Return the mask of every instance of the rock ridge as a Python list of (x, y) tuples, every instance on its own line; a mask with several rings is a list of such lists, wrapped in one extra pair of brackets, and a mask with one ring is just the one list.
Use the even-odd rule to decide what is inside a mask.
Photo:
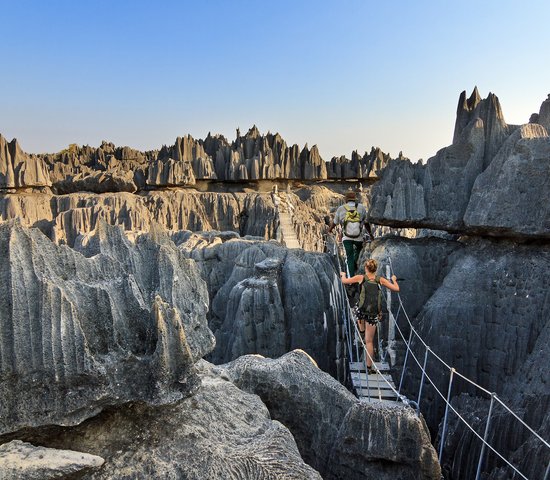
[(550, 239), (550, 205), (542, 200), (550, 197), (550, 184), (545, 180), (550, 170), (550, 138), (545, 127), (548, 99), (541, 105), (541, 114), (531, 118), (531, 123), (520, 126), (506, 125), (498, 97), (492, 93), (482, 100), (476, 87), (468, 99), (463, 91), (458, 104), (453, 144), (440, 150), (423, 165), (391, 159), (383, 171), (382, 178), (372, 189), (370, 217), (374, 223), (396, 227), (426, 228), (470, 235), (488, 235), (519, 239)]

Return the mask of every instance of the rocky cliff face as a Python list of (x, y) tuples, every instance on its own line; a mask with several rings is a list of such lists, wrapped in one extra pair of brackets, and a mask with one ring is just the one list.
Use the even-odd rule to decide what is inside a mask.
[(547, 205), (541, 205), (539, 199), (550, 197), (549, 184), (542, 179), (547, 176), (550, 139), (544, 125), (528, 124), (519, 128), (505, 124), (498, 98), (492, 94), (482, 101), (475, 89), (468, 101), (463, 91), (459, 104), (453, 144), (441, 150), (424, 165), (395, 161), (390, 161), (381, 181), (373, 189), (371, 216), (374, 222), (394, 226), (413, 226), (467, 233), (513, 237), (548, 238), (548, 219), (550, 215)]
[(99, 222), (104, 221), (112, 225), (120, 225), (131, 235), (135, 236), (143, 232), (148, 232), (157, 225), (169, 231), (233, 230), (244, 235), (252, 235), (267, 239), (275, 237), (276, 226), (276, 212), (270, 195), (264, 194), (231, 193), (221, 194), (184, 190), (156, 191), (141, 195), (128, 193), (108, 193), (103, 195), (80, 193), (60, 196), (47, 194), (11, 194), (0, 198), (0, 220), (19, 218), (23, 225), (38, 227), (55, 242), (72, 246), (79, 235), (85, 235), (93, 232)]
[[(469, 99), (463, 92), (459, 101), (453, 145), (441, 150), (424, 165), (391, 161), (373, 190), (371, 214), (377, 222), (392, 226), (431, 227), (467, 235), (452, 241), (434, 238), (389, 240), (375, 243), (370, 254), (385, 264), (390, 256), (397, 276), (402, 278), (401, 294), (414, 325), (433, 351), (459, 372), (496, 394), (512, 408), (520, 418), (546, 438), (550, 435), (548, 408), (550, 396), (541, 366), (548, 363), (547, 341), (550, 317), (547, 279), (549, 270), (547, 241), (550, 235), (549, 213), (546, 198), (550, 197), (548, 178), (550, 159), (550, 139), (545, 125), (548, 99), (541, 106), (540, 113), (532, 116), (529, 125), (506, 126), (497, 97), (491, 94), (482, 101), (476, 88)], [(489, 442), (529, 478), (543, 476), (550, 459), (550, 452), (500, 405), (492, 412)], [(475, 478), (481, 445), (478, 439), (451, 413), (442, 464), (446, 479)], [(427, 372), (431, 380), (425, 384), (420, 406), (434, 435), (441, 435), (444, 403), (433, 387), (447, 393), (450, 372), (428, 353)], [(482, 435), (487, 421), (489, 398), (470, 384), (455, 377), (451, 398), (454, 406)], [(514, 472), (493, 454), (487, 454), (483, 469), (488, 479), (511, 478)], [(409, 398), (417, 399), (421, 371), (409, 358), (404, 386)], [(412, 348), (421, 363), (426, 349), (416, 340)], [(401, 313), (398, 323), (407, 336), (407, 323)], [(405, 355), (397, 345), (398, 366)]]
[(179, 245), (190, 257), (196, 261), (209, 288), (211, 310), (209, 314), (209, 324), (217, 339), (217, 346), (209, 358), (215, 363), (225, 363), (247, 353), (256, 353), (271, 357), (277, 357), (296, 348), (304, 349), (315, 359), (323, 370), (344, 378), (344, 366), (339, 306), (342, 302), (338, 288), (337, 270), (327, 255), (296, 250), (290, 251), (275, 242), (263, 242), (230, 238), (226, 236), (210, 237), (208, 245), (198, 242), (195, 235)]
[[(390, 256), (396, 274), (400, 279), (403, 302), (419, 334), (438, 356), (459, 372), (496, 394), (528, 424), (546, 438), (550, 433), (548, 427), (550, 396), (542, 366), (548, 364), (548, 350), (545, 346), (550, 326), (550, 298), (548, 294), (549, 249), (547, 245), (522, 245), (512, 242), (470, 238), (455, 242), (442, 239), (425, 238), (421, 239), (392, 239), (376, 242), (370, 255), (380, 261), (380, 273), (384, 273)], [(537, 478), (546, 468), (549, 452), (509, 413), (499, 406), (493, 413), (489, 440), (493, 446), (511, 460), (529, 478)], [(455, 479), (475, 477), (481, 444), (451, 413), (449, 435), (446, 440), (442, 466), (446, 472), (446, 478)], [(450, 372), (430, 353), (427, 362), (427, 373), (431, 379), (424, 386), (420, 407), (435, 438), (437, 431), (440, 435), (445, 405), (433, 386), (446, 395)], [(455, 377), (451, 398), (455, 407), (480, 432), (484, 431), (488, 410), (488, 398), (470, 384)], [(410, 357), (405, 371), (404, 393), (411, 399), (417, 399), (421, 376), (419, 368)], [(511, 470), (506, 468), (494, 457), (489, 456), (483, 470), (495, 479), (511, 478)], [(418, 340), (413, 340), (413, 350), (419, 362), (424, 362), (425, 349)], [(409, 334), (408, 324), (402, 312), (397, 320), (405, 336)], [(404, 354), (402, 343), (397, 345), (397, 365), (402, 365)], [(534, 460), (524, 454), (530, 449), (539, 453)], [(399, 310), (395, 297), (392, 312)]]
[[(233, 232), (205, 235), (156, 231), (128, 240), (121, 229), (100, 221), (92, 234), (79, 237), (73, 248), (56, 245), (40, 232), (12, 222), (0, 225), (0, 249), (5, 256), (0, 273), (7, 292), (0, 304), (0, 463), (6, 471), (51, 478), (79, 473), (80, 478), (237, 478), (321, 478), (318, 469), (329, 479), (352, 475), (359, 479), (379, 470), (380, 462), (391, 462), (391, 474), (408, 478), (439, 478), (439, 470), (422, 421), (409, 410), (391, 412), (362, 407), (342, 386), (297, 352), (268, 365), (238, 360), (230, 368), (213, 366), (199, 359), (213, 349), (214, 338), (206, 323), (207, 291), (199, 271), (210, 281), (211, 295), (227, 289), (229, 300), (219, 331), (233, 329), (233, 335), (223, 339), (237, 355), (236, 345), (283, 354), (297, 345), (305, 346), (327, 364), (327, 352), (343, 350), (329, 344), (328, 337), (339, 338), (337, 314), (329, 309), (343, 300), (337, 294), (338, 279), (327, 255), (287, 251), (278, 244), (241, 239)], [(348, 444), (366, 429), (383, 442), (356, 444), (357, 454), (350, 455)], [(415, 437), (416, 449), (403, 450), (398, 438)], [(312, 394), (317, 401), (303, 409), (306, 394)], [(52, 460), (48, 465), (31, 461), (33, 455)], [(324, 419), (323, 423), (311, 423), (311, 414)], [(221, 308), (222, 295), (213, 305)], [(325, 452), (334, 460), (326, 463)], [(299, 429), (309, 424), (307, 434)], [(244, 280), (231, 285), (242, 274)], [(285, 388), (290, 394), (285, 404)]]
[(550, 172), (550, 139), (547, 131), (543, 126), (536, 124), (526, 124), (514, 131), (506, 140), (488, 167), (476, 178), (464, 216), (466, 230), (481, 234), (515, 237), (550, 237), (550, 213), (547, 200), (550, 194), (550, 189), (547, 179)]
[(0, 268), (5, 292), (0, 303), (0, 399), (0, 434), (24, 428), (50, 424), (76, 424), (92, 416), (105, 407), (138, 400), (153, 403), (165, 403), (190, 394), (199, 383), (192, 364), (213, 348), (213, 339), (205, 320), (208, 299), (206, 289), (192, 261), (185, 259), (173, 244), (160, 244), (145, 236), (135, 245), (129, 243), (118, 229), (105, 226), (98, 230), (97, 252), (90, 259), (69, 248), (56, 246), (38, 230), (27, 230), (15, 223), (0, 225), (0, 247), (4, 260)]

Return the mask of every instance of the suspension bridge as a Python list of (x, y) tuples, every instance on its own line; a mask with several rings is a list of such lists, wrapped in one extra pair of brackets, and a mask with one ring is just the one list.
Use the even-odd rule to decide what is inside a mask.
[[(475, 480), (482, 478), (483, 466), (489, 452), (495, 455), (509, 471), (511, 479), (540, 480), (550, 480), (550, 444), (520, 418), (495, 392), (491, 392), (459, 372), (442, 359), (424, 340), (415, 328), (398, 291), (396, 297), (397, 311), (393, 306), (390, 292), (384, 297), (388, 314), (388, 333), (387, 342), (384, 346), (378, 331), (378, 358), (371, 358), (357, 325), (357, 320), (348, 300), (347, 292), (342, 282), (338, 280), (337, 288), (342, 299), (341, 309), (348, 360), (349, 374), (352, 386), (360, 401), (369, 402), (400, 402), (420, 412), (420, 406), (426, 385), (430, 385), (440, 399), (444, 402), (445, 410), (440, 429), (439, 447), (438, 451), (440, 463), (445, 454), (444, 447), (450, 420), (452, 415), (482, 443), (477, 465)], [(497, 404), (527, 431), (533, 441), (538, 444), (537, 452), (546, 458), (546, 468), (536, 476), (527, 477), (512, 461), (500, 452), (489, 442), (491, 425)], [(481, 394), (490, 398), (487, 419), (482, 433), (477, 432), (475, 428), (451, 403), (454, 381), (458, 378), (466, 382)], [(420, 369), (421, 375), (417, 394), (413, 400), (403, 394), (403, 385), (407, 370), (415, 365)], [(448, 376), (447, 392), (441, 390), (426, 369), (429, 361), (438, 363)], [(325, 244), (328, 252), (333, 255), (341, 272), (346, 270), (345, 252), (341, 256), (339, 247), (333, 237), (328, 235)], [(397, 340), (405, 346), (405, 355), (397, 387), (391, 374), (397, 358), (395, 349)], [(391, 258), (387, 257), (386, 276), (391, 277), (394, 273)], [(411, 348), (413, 340), (425, 351), (423, 357)], [(409, 327), (409, 335), (405, 336), (403, 330), (399, 325), (399, 317)], [(369, 374), (367, 367), (368, 359), (373, 366), (374, 373)]]

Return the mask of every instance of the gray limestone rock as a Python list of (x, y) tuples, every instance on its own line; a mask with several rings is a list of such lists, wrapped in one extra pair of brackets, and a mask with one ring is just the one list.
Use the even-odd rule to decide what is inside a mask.
[[(401, 289), (399, 294), (410, 316), (415, 317), (420, 311), (428, 300), (441, 285), (445, 277), (460, 256), (463, 246), (460, 242), (431, 237), (412, 239), (397, 237), (389, 237), (375, 242), (362, 252), (359, 262), (362, 266), (367, 259), (372, 258), (378, 261), (378, 274), (390, 279), (392, 270), (398, 278)], [(404, 332), (408, 335), (410, 329), (403, 315), (397, 319)], [(400, 303), (396, 294), (390, 294), (394, 312)], [(364, 271), (363, 266), (360, 271)]]
[(465, 130), (474, 122), (481, 119), (484, 130), (484, 150), (483, 154), (484, 160), (483, 168), (485, 169), (511, 131), (512, 127), (506, 124), (498, 98), (495, 94), (489, 93), (487, 98), (482, 100), (476, 86), (469, 99), (466, 101), (466, 93), (464, 90), (460, 96), (457, 109), (457, 115), (453, 140), (453, 144), (458, 143), (463, 135)]
[(384, 153), (378, 148), (372, 147), (370, 153), (365, 152), (362, 158), (357, 151), (352, 151), (351, 160), (344, 156), (338, 157), (333, 157), (327, 164), (327, 178), (344, 180), (345, 179), (377, 179), (382, 171), (386, 166), (390, 159), (389, 155)]
[(550, 238), (550, 206), (548, 200), (550, 196), (550, 138), (545, 128), (537, 124), (526, 124), (517, 129), (506, 141), (487, 169), (476, 179), (464, 217), (466, 227), (469, 231), (481, 234), (526, 237), (543, 237)]
[[(550, 269), (550, 250), (545, 244), (519, 245), (512, 242), (462, 238), (460, 243), (427, 237), (419, 240), (395, 239), (374, 242), (370, 255), (380, 261), (383, 270), (390, 256), (396, 275), (400, 278), (401, 296), (414, 326), (433, 352), (458, 371), (490, 391), (494, 391), (529, 425), (547, 439), (550, 432), (550, 393), (547, 380), (548, 346), (550, 331), (550, 317), (547, 273)], [(542, 477), (549, 460), (549, 451), (509, 413), (499, 406), (493, 412), (490, 442), (500, 452), (510, 459), (530, 478)], [(443, 458), (443, 467), (449, 479), (474, 478), (480, 451), (479, 441), (451, 414)], [(427, 371), (430, 381), (425, 382), (420, 405), (434, 438), (438, 430), (441, 434), (444, 405), (434, 386), (441, 392), (447, 392), (450, 372), (431, 354), (427, 355)], [(483, 433), (487, 418), (489, 401), (481, 392), (455, 376), (452, 393), (453, 403), (460, 413), (472, 423), (476, 431)], [(420, 368), (409, 354), (403, 391), (410, 399), (417, 400), (420, 380)], [(511, 472), (490, 455), (483, 468), (489, 478), (503, 480), (511, 477)], [(425, 350), (418, 339), (413, 339), (412, 347), (418, 362), (423, 363)], [(398, 323), (407, 338), (408, 332), (407, 322), (401, 313)], [(395, 314), (399, 306), (394, 300), (392, 309)], [(402, 365), (403, 355), (396, 364)]]
[(213, 348), (214, 339), (206, 324), (207, 290), (193, 262), (186, 259), (171, 241), (158, 242), (147, 236), (140, 237), (135, 245), (131, 244), (118, 228), (102, 225), (97, 232), (97, 238), (87, 249), (90, 259), (67, 247), (56, 246), (37, 229), (26, 229), (13, 222), (0, 225), (0, 250), (4, 260), (0, 267), (0, 276), (6, 293), (0, 301), (0, 434), (48, 424), (76, 424), (96, 414), (107, 406), (133, 401), (164, 403), (186, 396), (196, 388), (198, 380), (192, 365)]
[(268, 408), (273, 418), (280, 421), (288, 427), (294, 436), (304, 460), (318, 470), (325, 479), (365, 478), (440, 479), (440, 472), (436, 454), (430, 443), (426, 428), (422, 420), (409, 408), (397, 405), (390, 407), (375, 403), (362, 404), (339, 383), (319, 369), (308, 355), (300, 351), (293, 351), (276, 360), (252, 356), (242, 357), (229, 364), (218, 367), (240, 388), (259, 395)]
[(390, 161), (380, 182), (373, 187), (370, 214), (371, 221), (397, 227), (421, 227), (457, 231), (462, 229), (464, 212), (468, 203), (471, 189), (476, 178), (483, 168), (485, 140), (483, 121), (477, 117), (467, 125), (455, 143), (449, 147), (442, 149), (424, 165), (420, 164), (412, 164), (407, 160), (398, 160)]
[(266, 239), (275, 237), (276, 225), (276, 212), (270, 194), (242, 193), (220, 193), (198, 192), (190, 190), (151, 191), (145, 195), (136, 195), (125, 192), (100, 194), (78, 193), (60, 196), (47, 194), (12, 194), (0, 196), (0, 220), (10, 220), (18, 217), (23, 225), (38, 227), (56, 243), (73, 246), (79, 235), (85, 235), (93, 232), (99, 222), (104, 221), (109, 224), (122, 226), (129, 236), (135, 236), (160, 226), (168, 231), (199, 231), (212, 230), (225, 231), (232, 230), (243, 235), (255, 235)]
[(53, 184), (53, 189), (58, 195), (81, 192), (105, 193), (110, 192), (136, 192), (138, 188), (134, 181), (134, 176), (132, 172), (120, 172), (116, 171), (110, 172), (105, 172), (99, 171), (88, 174), (80, 173), (74, 176), (69, 176)]
[(15, 440), (0, 446), (0, 480), (13, 480), (17, 479), (38, 480), (73, 478), (76, 473), (83, 475), (100, 467), (105, 461), (99, 456), (68, 450), (61, 450), (34, 446), (20, 441)]
[[(145, 184), (147, 164), (156, 157), (156, 152), (143, 153), (128, 147), (117, 147), (113, 144), (104, 141), (98, 148), (73, 144), (61, 152), (54, 154), (39, 155), (44, 161), (48, 167), (54, 186), (60, 189), (60, 193), (65, 193), (69, 191), (87, 191), (86, 188), (92, 187), (92, 191), (120, 191), (111, 189), (120, 187), (122, 191), (132, 191), (130, 181), (138, 188), (144, 188)], [(75, 186), (71, 187), (70, 182), (71, 178), (76, 178), (79, 186), (85, 190), (74, 190)], [(104, 182), (98, 182), (101, 178)]]
[(291, 252), (276, 242), (262, 242), (239, 239), (198, 244), (192, 238), (180, 245), (197, 263), (208, 286), (212, 305), (209, 324), (217, 339), (217, 347), (209, 358), (215, 363), (225, 363), (247, 353), (258, 353), (270, 357), (279, 356), (295, 348), (302, 348), (315, 358), (323, 370), (342, 376), (341, 356), (343, 352), (341, 341), (339, 305), (341, 301), (335, 266), (328, 255), (295, 250)]
[[(547, 369), (543, 367), (548, 364), (548, 345), (550, 341), (550, 323), (546, 322), (525, 361), (519, 362), (518, 371), (505, 382), (502, 393), (499, 395), (512, 410), (517, 415), (544, 439), (548, 439), (550, 435), (550, 390), (548, 386)], [(524, 427), (514, 415), (495, 402), (491, 416), (488, 440), (497, 451), (502, 454), (527, 478), (543, 478), (550, 459), (550, 451), (541, 440), (537, 438)], [(449, 472), (448, 478), (474, 478), (482, 443), (457, 420), (455, 416), (451, 416), (445, 443), (445, 452), (454, 452), (443, 456), (442, 467)], [(462, 394), (453, 399), (453, 405), (474, 427), (479, 432), (484, 431), (488, 418), (489, 398)], [(514, 471), (510, 466), (503, 465), (494, 455), (486, 453), (483, 470), (490, 480), (505, 480), (513, 477)], [(441, 424), (439, 436), (441, 438)]]
[(147, 185), (150, 187), (168, 187), (184, 185), (195, 185), (195, 178), (191, 163), (180, 160), (175, 160), (171, 158), (167, 159), (157, 159), (150, 164), (148, 171)]
[(441, 150), (424, 165), (390, 161), (384, 171), (381, 181), (373, 187), (370, 217), (373, 222), (396, 227), (418, 227), (476, 234), (512, 237), (547, 238), (550, 234), (550, 220), (544, 200), (548, 195), (547, 183), (550, 141), (546, 130), (542, 126), (532, 123), (520, 127), (506, 125), (498, 100), (493, 94), (481, 101), (476, 89), (468, 100), (462, 92), (459, 103), (453, 144)]
[(48, 170), (43, 160), (39, 157), (34, 155), (30, 156), (24, 153), (21, 149), (16, 139), (8, 143), (4, 137), (0, 134), (0, 189), (18, 189), (32, 187), (48, 187), (52, 185)]
[(537, 117), (537, 122), (545, 128), (547, 132), (550, 131), (550, 93), (547, 99), (542, 103)]
[(206, 362), (200, 362), (198, 369), (202, 385), (193, 396), (167, 406), (153, 406), (136, 403), (111, 409), (78, 426), (42, 436), (36, 432), (37, 438), (58, 449), (70, 444), (72, 448), (102, 456), (105, 460), (102, 468), (84, 477), (91, 479), (165, 478), (187, 480), (211, 480), (226, 479), (237, 480), (260, 479), (270, 480), (285, 479), (321, 479), (320, 475), (302, 460), (295, 442), (288, 429), (279, 422), (271, 419), (267, 409), (257, 396), (241, 391), (224, 377), (214, 373)]
[[(492, 243), (487, 241), (476, 241), (461, 252), (441, 285), (426, 303), (418, 317), (417, 329), (423, 338), (440, 357), (464, 375), (491, 391), (501, 395), (512, 376), (516, 375), (533, 350), (541, 333), (547, 326), (550, 315), (547, 272), (550, 268), (550, 251), (547, 247)], [(431, 429), (435, 431), (443, 413), (443, 403), (431, 387), (427, 387), (421, 405)], [(428, 372), (437, 388), (446, 392), (449, 372), (433, 358), (429, 358)], [(405, 389), (415, 397), (418, 386), (418, 369), (414, 368), (408, 372)], [(480, 394), (471, 385), (460, 382), (453, 394), (467, 393)], [(416, 341), (414, 350), (419, 358), (424, 358), (424, 348)]]

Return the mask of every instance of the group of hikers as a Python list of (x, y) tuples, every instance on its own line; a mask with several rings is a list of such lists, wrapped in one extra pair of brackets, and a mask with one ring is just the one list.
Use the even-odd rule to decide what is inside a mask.
[(384, 286), (390, 290), (398, 292), (400, 288), (395, 275), (389, 280), (382, 276), (377, 275), (378, 265), (375, 259), (369, 259), (364, 263), (364, 274), (356, 274), (357, 264), (364, 243), (363, 234), (363, 228), (367, 232), (369, 241), (374, 239), (368, 219), (367, 209), (357, 201), (356, 193), (348, 190), (345, 194), (346, 203), (338, 208), (329, 226), (329, 234), (339, 225), (341, 228), (341, 237), (346, 255), (347, 272), (340, 272), (341, 279), (344, 284), (359, 284), (360, 288), (359, 299), (354, 308), (358, 323), (359, 330), (363, 336), (368, 353), (367, 358), (367, 366), (369, 373), (374, 373), (372, 362), (374, 355), (374, 341), (377, 325), (382, 317), (381, 292), (380, 286)]

